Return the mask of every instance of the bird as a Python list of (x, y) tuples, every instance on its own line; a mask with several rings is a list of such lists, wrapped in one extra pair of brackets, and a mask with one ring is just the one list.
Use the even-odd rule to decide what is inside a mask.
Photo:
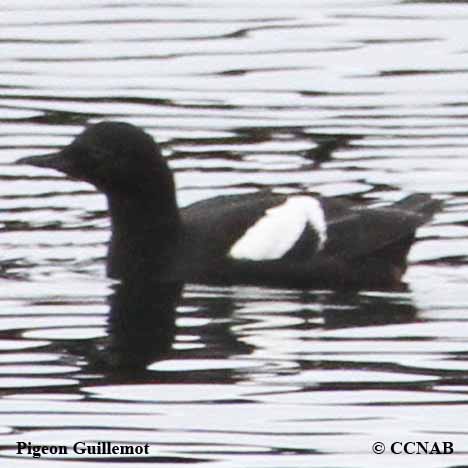
[(402, 284), (407, 265), (407, 255), (415, 240), (417, 227), (429, 222), (442, 203), (423, 193), (412, 194), (386, 207), (376, 207), (356, 203), (341, 197), (322, 197), (309, 192), (285, 194), (270, 188), (251, 193), (223, 195), (196, 202), (183, 208), (178, 207), (173, 174), (155, 139), (144, 130), (129, 123), (116, 121), (102, 121), (88, 126), (67, 146), (55, 153), (25, 157), (16, 162), (43, 168), (54, 169), (73, 179), (88, 182), (106, 196), (111, 222), (111, 232), (106, 264), (107, 276), (126, 281), (154, 281), (230, 285), (251, 285), (305, 289), (316, 288), (334, 289), (395, 288)]

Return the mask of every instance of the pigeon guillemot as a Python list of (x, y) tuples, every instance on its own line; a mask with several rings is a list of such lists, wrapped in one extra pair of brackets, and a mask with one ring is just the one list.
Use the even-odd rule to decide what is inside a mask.
[(240, 195), (220, 196), (198, 202), (181, 209), (177, 206), (173, 176), (154, 139), (140, 128), (121, 122), (102, 122), (88, 127), (73, 142), (58, 153), (22, 158), (18, 163), (58, 170), (73, 178), (89, 182), (106, 195), (111, 219), (112, 231), (107, 262), (107, 273), (114, 278), (144, 278), (150, 276), (162, 281), (179, 281), (218, 284), (250, 284), (305, 288), (390, 287), (398, 285), (406, 269), (408, 251), (414, 241), (416, 228), (430, 220), (441, 203), (425, 194), (413, 194), (386, 208), (375, 208), (357, 205), (339, 198), (316, 197), (309, 194), (286, 195), (267, 190)]

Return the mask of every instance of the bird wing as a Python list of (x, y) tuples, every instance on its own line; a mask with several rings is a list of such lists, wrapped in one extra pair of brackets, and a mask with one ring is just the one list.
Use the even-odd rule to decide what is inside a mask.
[(441, 202), (431, 199), (429, 195), (416, 194), (398, 202), (389, 207), (378, 208), (366, 207), (354, 207), (338, 199), (322, 199), (322, 205), (326, 213), (327, 225), (327, 241), (323, 254), (336, 255), (348, 259), (353, 259), (372, 254), (403, 239), (413, 237), (415, 232), (416, 228), (428, 221), (439, 207)]

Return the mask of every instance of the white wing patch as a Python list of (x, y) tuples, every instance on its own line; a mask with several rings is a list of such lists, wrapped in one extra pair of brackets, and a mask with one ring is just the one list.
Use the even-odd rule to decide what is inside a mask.
[(297, 242), (308, 223), (317, 234), (319, 241), (318, 250), (322, 247), (327, 237), (325, 216), (319, 201), (311, 197), (305, 196), (294, 196), (287, 199), (285, 203), (267, 210), (264, 216), (248, 229), (244, 234), (232, 247), (229, 252), (230, 257), (237, 259), (260, 261), (261, 260), (274, 260), (283, 257)]

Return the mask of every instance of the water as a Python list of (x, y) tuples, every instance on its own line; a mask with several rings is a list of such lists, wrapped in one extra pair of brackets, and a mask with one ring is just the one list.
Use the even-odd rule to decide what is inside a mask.
[[(464, 2), (420, 2), (380, 0), (284, 1), (206, 1), (59, 1), (4, 0), (0, 17), (0, 467), (84, 466), (145, 466), (150, 462), (164, 466), (255, 467), (347, 467), (401, 466), (450, 467), (466, 465), (468, 397), (467, 365), (468, 195), (467, 185), (468, 107), (466, 73), (468, 5)], [(444, 209), (431, 224), (419, 230), (406, 279), (409, 291), (339, 294), (328, 291), (293, 291), (262, 288), (187, 286), (175, 314), (168, 314), (167, 328), (175, 322), (175, 331), (142, 340), (142, 353), (148, 355), (146, 370), (111, 370), (102, 363), (116, 329), (108, 329), (108, 297), (114, 288), (103, 272), (109, 227), (104, 200), (91, 187), (48, 171), (12, 164), (19, 157), (50, 151), (68, 143), (85, 123), (115, 118), (146, 127), (160, 142), (175, 173), (180, 205), (221, 194), (243, 193), (267, 186), (290, 192), (307, 189), (326, 195), (344, 195), (384, 204), (420, 190), (446, 199)], [(149, 455), (45, 455), (39, 459), (15, 453), (18, 440), (38, 445), (72, 445), (79, 441), (149, 444)], [(389, 452), (394, 441), (453, 442), (454, 455), (396, 455)], [(385, 455), (373, 455), (371, 445), (380, 440), (388, 446)]]

